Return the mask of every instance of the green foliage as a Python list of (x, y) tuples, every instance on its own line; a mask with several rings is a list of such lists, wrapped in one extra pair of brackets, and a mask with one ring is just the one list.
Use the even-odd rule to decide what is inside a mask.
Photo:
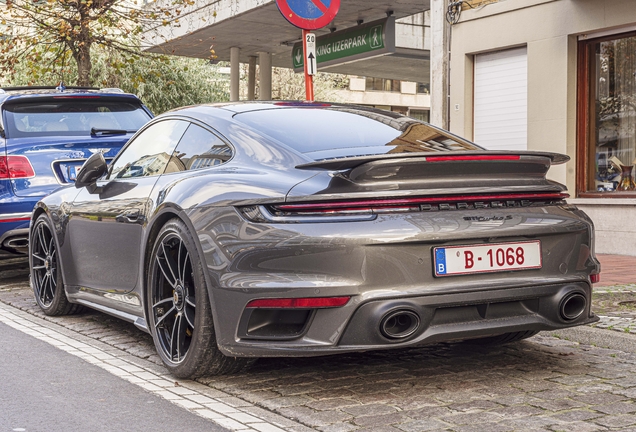
[[(272, 75), (272, 98), (278, 100), (304, 100), (306, 96), (305, 83), (305, 78), (303, 73), (296, 73), (292, 69), (280, 68), (274, 68)], [(319, 72), (314, 77), (314, 92), (315, 100), (320, 101), (330, 101), (334, 102), (335, 95), (334, 90), (348, 88), (348, 77), (344, 75), (338, 74)]]
[(91, 85), (93, 49), (97, 47), (114, 52), (126, 62), (134, 60), (143, 55), (139, 49), (139, 42), (146, 38), (161, 40), (161, 28), (177, 21), (182, 13), (195, 7), (193, 0), (174, 0), (141, 2), (130, 0), (8, 0), (0, 3), (0, 71), (3, 76), (12, 76), (21, 67), (28, 67), (36, 78), (69, 63), (71, 59), (76, 65), (77, 75), (75, 84), (83, 86)]
[[(92, 49), (92, 63), (91, 82), (98, 87), (117, 87), (127, 92), (138, 95), (154, 113), (158, 114), (177, 107), (194, 104), (229, 101), (229, 82), (227, 77), (218, 72), (219, 66), (210, 64), (205, 60), (171, 56), (162, 56), (156, 55), (132, 57), (119, 55), (116, 51), (101, 49)], [(77, 71), (74, 62), (57, 61), (52, 68), (38, 70), (37, 74), (29, 63), (19, 63), (12, 78), (3, 84), (15, 86), (22, 85), (55, 85), (63, 80), (67, 85), (75, 84), (77, 77)], [(40, 58), (46, 60), (46, 54)]]
[[(272, 70), (272, 100), (305, 100), (306, 96), (304, 73), (295, 73), (292, 69), (274, 67)], [(314, 77), (314, 92), (315, 100), (337, 102), (336, 90), (344, 89), (348, 89), (349, 85), (349, 78), (347, 75), (319, 72)], [(247, 86), (248, 64), (243, 64), (241, 68), (241, 99), (247, 99)], [(256, 82), (256, 95), (260, 94), (260, 88), (258, 80)], [(257, 77), (258, 75), (258, 66), (257, 68)]]
[(100, 87), (118, 87), (128, 92), (137, 94), (156, 115), (177, 107), (196, 104), (229, 101), (229, 78), (218, 72), (219, 66), (211, 64), (206, 60), (171, 56), (162, 56), (140, 57), (132, 61), (121, 62), (120, 67), (114, 68), (109, 66), (115, 53), (111, 53), (110, 57), (99, 56), (94, 63), (94, 75), (93, 82)]

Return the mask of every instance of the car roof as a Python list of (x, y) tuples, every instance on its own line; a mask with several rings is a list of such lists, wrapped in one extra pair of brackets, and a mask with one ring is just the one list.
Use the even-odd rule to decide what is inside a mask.
[(6, 87), (0, 88), (0, 103), (10, 100), (24, 99), (33, 100), (37, 98), (65, 95), (70, 96), (92, 95), (110, 97), (134, 98), (135, 100), (139, 100), (137, 96), (129, 93), (125, 93), (123, 90), (116, 88), (105, 88), (81, 87), (67, 87), (31, 86), (25, 86), (21, 87)]
[(370, 113), (378, 115), (380, 118), (391, 119), (412, 119), (397, 112), (393, 112), (362, 105), (324, 102), (290, 101), (239, 101), (237, 102), (227, 102), (204, 104), (180, 107), (164, 113), (158, 117), (163, 117), (167, 115), (191, 115), (195, 117), (206, 116), (220, 117), (233, 116), (238, 114), (256, 111), (271, 110), (277, 110), (293, 108), (318, 109), (332, 109), (357, 113)]
[(366, 106), (351, 104), (324, 102), (292, 101), (284, 101), (248, 101), (230, 102), (211, 104), (207, 104), (199, 105), (199, 107), (210, 107), (221, 108), (236, 113), (240, 113), (263, 110), (293, 108), (324, 108), (322, 109), (335, 108), (346, 109), (356, 111), (374, 112), (389, 117), (399, 118), (404, 116), (396, 112), (388, 111)]

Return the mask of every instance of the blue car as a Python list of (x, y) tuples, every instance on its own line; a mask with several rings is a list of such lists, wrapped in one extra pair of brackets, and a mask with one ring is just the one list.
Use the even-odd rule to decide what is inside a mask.
[(65, 87), (61, 84), (57, 87), (17, 87), (0, 89), (0, 256), (9, 256), (27, 253), (29, 220), (33, 209), (38, 200), (60, 187), (73, 183), (77, 172), (87, 158), (96, 153), (102, 153), (107, 161), (111, 160), (134, 133), (154, 116), (135, 95), (125, 93), (119, 89), (106, 89)]

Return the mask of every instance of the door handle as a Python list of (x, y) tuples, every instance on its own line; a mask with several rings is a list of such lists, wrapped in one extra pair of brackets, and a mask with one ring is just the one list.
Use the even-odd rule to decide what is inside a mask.
[(138, 209), (134, 210), (128, 210), (121, 214), (116, 216), (115, 220), (118, 222), (125, 223), (138, 223), (143, 218), (140, 218), (140, 211), (141, 210)]

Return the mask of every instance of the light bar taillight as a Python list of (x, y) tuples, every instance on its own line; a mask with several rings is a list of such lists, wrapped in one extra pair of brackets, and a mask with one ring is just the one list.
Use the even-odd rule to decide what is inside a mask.
[(423, 204), (489, 201), (524, 200), (561, 200), (569, 197), (568, 193), (550, 192), (548, 193), (524, 193), (502, 194), (474, 195), (440, 196), (387, 199), (381, 199), (321, 202), (309, 203), (285, 204), (276, 206), (277, 210), (289, 212), (329, 212), (337, 210), (367, 210), (367, 209), (416, 206)]
[(250, 301), (245, 308), (294, 308), (298, 309), (317, 308), (331, 308), (344, 306), (349, 300), (351, 296), (342, 296), (340, 297), (326, 297), (304, 298), (282, 298), (260, 299)]
[(22, 179), (35, 177), (35, 172), (28, 158), (24, 156), (13, 155), (9, 156), (0, 156), (0, 179)]
[(394, 198), (383, 198), (312, 202), (305, 202), (265, 205), (252, 205), (237, 208), (247, 220), (260, 223), (311, 223), (368, 221), (376, 219), (380, 214), (387, 214), (424, 211), (467, 210), (515, 208), (538, 206), (565, 205), (564, 200), (570, 196), (566, 193), (556, 191), (552, 192), (528, 192), (462, 195), (452, 195)]

